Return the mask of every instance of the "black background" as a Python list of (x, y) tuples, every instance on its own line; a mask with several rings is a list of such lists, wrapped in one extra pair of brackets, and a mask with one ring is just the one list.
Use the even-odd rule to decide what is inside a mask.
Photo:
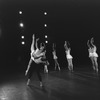
[[(72, 49), (71, 53), (73, 57), (73, 62), (76, 68), (79, 65), (91, 65), (91, 62), (88, 56), (88, 53), (87, 40), (94, 36), (95, 43), (97, 47), (97, 52), (99, 56), (100, 46), (99, 36), (100, 32), (100, 4), (99, 0), (70, 0), (1, 0), (0, 3), (0, 58), (1, 68), (4, 69), (13, 69), (11, 70), (17, 69), (17, 68), (22, 66), (26, 69), (30, 56), (30, 48), (32, 36), (33, 33), (42, 40), (44, 41), (44, 35), (47, 34), (49, 43), (47, 45), (47, 50), (48, 58), (51, 62), (52, 60), (52, 53), (51, 55), (52, 48), (52, 44), (54, 41), (57, 45), (57, 53), (59, 62), (62, 67), (66, 65), (66, 61), (63, 44), (64, 46), (64, 41), (67, 40), (70, 42), (71, 48)], [(25, 35), (25, 43), (26, 43), (23, 47), (21, 44), (21, 35)], [(22, 30), (19, 26), (19, 22), (22, 20), (24, 23), (24, 27)], [(48, 27), (46, 29), (43, 25), (47, 22)], [(19, 15), (19, 10), (23, 11), (23, 15)], [(43, 13), (46, 11), (48, 13), (45, 17)], [(99, 57), (98, 59), (98, 64), (99, 62)]]

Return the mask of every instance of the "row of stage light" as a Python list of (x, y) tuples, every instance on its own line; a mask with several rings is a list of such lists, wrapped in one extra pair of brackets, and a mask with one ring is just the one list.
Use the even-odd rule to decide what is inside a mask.
[[(21, 44), (24, 45), (25, 45), (25, 40), (24, 42), (25, 36), (23, 35), (21, 35)], [(20, 29), (21, 28), (24, 28), (24, 23), (21, 21), (19, 24)], [(45, 43), (48, 43), (48, 39), (47, 41), (48, 36), (47, 35), (43, 36), (45, 37)], [(24, 13), (21, 11), (19, 11), (19, 14), (22, 15)], [(47, 14), (47, 12), (44, 12), (45, 17)], [(47, 24), (44, 24), (45, 29), (47, 26)]]

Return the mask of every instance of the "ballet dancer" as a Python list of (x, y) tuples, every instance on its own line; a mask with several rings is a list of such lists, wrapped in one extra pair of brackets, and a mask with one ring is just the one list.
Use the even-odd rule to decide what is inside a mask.
[(91, 58), (93, 69), (94, 71), (98, 72), (98, 63), (97, 62), (98, 54), (96, 53), (97, 49), (96, 45), (93, 44), (94, 40), (92, 37), (90, 41), (88, 39), (87, 43), (89, 50), (88, 48), (89, 56), (90, 60)]
[(65, 49), (66, 56), (68, 63), (68, 69), (71, 71), (73, 71), (73, 65), (72, 60), (73, 58), (70, 54), (71, 48), (67, 46), (71, 45), (68, 43), (70, 42), (65, 41), (64, 47)]
[[(46, 61), (44, 64), (44, 73), (48, 73), (48, 67), (49, 63), (46, 59), (46, 55), (45, 54), (46, 54), (46, 50), (44, 48), (44, 51), (45, 55), (44, 53), (45, 56), (42, 57), (42, 61)], [(43, 47), (45, 48), (45, 44), (43, 43), (41, 43), (40, 46), (40, 48)], [(42, 45), (43, 45), (43, 46), (42, 47)]]
[(56, 54), (56, 48), (55, 50), (56, 46), (53, 42), (53, 53), (52, 51), (54, 61), (55, 63), (55, 71), (57, 68), (57, 66), (60, 72), (60, 67), (57, 59), (58, 59), (57, 55)]
[[(42, 82), (42, 78), (40, 74), (40, 68), (41, 64), (44, 64), (45, 63), (46, 65), (47, 61), (42, 61), (43, 57), (45, 58), (45, 51), (43, 52), (44, 47), (42, 45), (39, 50), (39, 47), (38, 49), (37, 42), (39, 39), (36, 39), (36, 44), (35, 41), (35, 36), (33, 33), (33, 38), (31, 48), (31, 57), (26, 71), (25, 74), (26, 76), (29, 72), (27, 84), (28, 86), (30, 82), (30, 80), (34, 71), (36, 70), (40, 83), (41, 88), (43, 86)], [(31, 67), (32, 62), (34, 62), (34, 67)], [(36, 50), (35, 48), (36, 46)]]

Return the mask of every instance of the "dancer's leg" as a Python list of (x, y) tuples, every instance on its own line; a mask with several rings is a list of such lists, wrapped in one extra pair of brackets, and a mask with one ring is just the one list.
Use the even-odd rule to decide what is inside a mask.
[(68, 60), (68, 69), (71, 70), (71, 68), (70, 65), (71, 67), (70, 63), (70, 59), (66, 59)]
[[(35, 69), (35, 65), (34, 63), (34, 67), (30, 65), (30, 68), (28, 72), (28, 78), (27, 85), (29, 85), (29, 83), (30, 83), (33, 72)], [(32, 63), (32, 62), (31, 61), (31, 63)]]
[(48, 69), (46, 63), (44, 66), (44, 72), (48, 73)]
[(56, 59), (54, 59), (55, 67), (55, 71), (57, 67)]
[(37, 67), (36, 69), (38, 78), (39, 78), (41, 88), (43, 86), (42, 81), (42, 77), (40, 73), (40, 69), (42, 66), (42, 62), (41, 64), (37, 64), (36, 68)]
[(72, 59), (69, 60), (70, 64), (70, 69), (73, 70), (73, 66)]
[(72, 72), (73, 68), (72, 59), (68, 59), (68, 66), (69, 70), (71, 70)]
[(30, 59), (27, 69), (25, 73), (25, 77), (27, 75), (31, 65), (33, 61), (34, 60)]
[(56, 58), (55, 60), (56, 64), (57, 65), (59, 70), (60, 70), (60, 67), (58, 62)]
[(48, 67), (46, 67), (50, 64), (49, 63), (47, 60), (43, 59), (41, 62), (43, 63), (44, 67), (44, 72), (48, 73)]
[(94, 57), (95, 69), (98, 73), (98, 68), (97, 57)]
[(91, 57), (90, 58), (92, 62), (93, 70), (95, 70), (94, 59), (95, 58)]

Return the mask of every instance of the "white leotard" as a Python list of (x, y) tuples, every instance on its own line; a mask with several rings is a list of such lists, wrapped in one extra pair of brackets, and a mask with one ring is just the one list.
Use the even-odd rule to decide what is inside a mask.
[(57, 59), (57, 57), (55, 51), (53, 51), (53, 59)]
[(65, 51), (66, 53), (66, 58), (68, 59), (72, 59), (73, 58), (70, 54), (70, 50), (69, 49)]
[(96, 47), (94, 45), (94, 48), (90, 48), (88, 49), (89, 53), (89, 57), (98, 57), (98, 54), (96, 52)]

